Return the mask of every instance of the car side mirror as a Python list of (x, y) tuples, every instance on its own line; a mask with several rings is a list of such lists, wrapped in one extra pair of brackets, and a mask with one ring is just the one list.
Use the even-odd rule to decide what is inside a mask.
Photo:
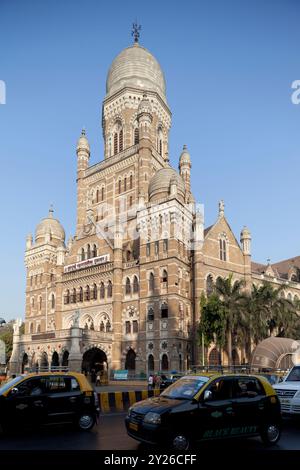
[(15, 387), (11, 389), (10, 394), (11, 395), (17, 395), (19, 393), (19, 389), (16, 387)]
[(204, 401), (208, 401), (212, 399), (212, 394), (211, 390), (205, 390), (203, 399)]

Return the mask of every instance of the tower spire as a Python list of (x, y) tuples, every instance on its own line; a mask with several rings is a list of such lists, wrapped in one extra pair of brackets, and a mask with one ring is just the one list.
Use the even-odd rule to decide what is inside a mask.
[(134, 38), (134, 43), (138, 43), (139, 41), (140, 33), (141, 29), (141, 25), (138, 24), (137, 19), (136, 19), (132, 26), (132, 35)]

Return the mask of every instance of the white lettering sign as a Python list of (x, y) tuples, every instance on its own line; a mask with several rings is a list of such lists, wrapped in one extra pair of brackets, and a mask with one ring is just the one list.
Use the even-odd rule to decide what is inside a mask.
[(64, 273), (67, 273), (72, 272), (81, 269), (97, 265), (106, 263), (110, 261), (110, 257), (109, 253), (104, 255), (100, 256), (86, 260), (73, 264), (65, 266), (64, 269)]

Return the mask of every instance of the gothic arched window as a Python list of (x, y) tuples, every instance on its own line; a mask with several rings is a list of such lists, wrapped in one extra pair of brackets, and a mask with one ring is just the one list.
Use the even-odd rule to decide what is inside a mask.
[(93, 286), (93, 299), (96, 300), (97, 298), (97, 286), (95, 283)]
[(137, 276), (134, 276), (133, 283), (133, 291), (134, 293), (138, 293), (139, 289), (139, 284)]
[(101, 201), (104, 201), (104, 187), (102, 187), (101, 190)]
[(206, 281), (206, 292), (207, 296), (211, 295), (213, 292), (213, 287), (214, 287), (213, 283), (213, 279), (211, 275), (208, 275)]
[(111, 298), (112, 296), (112, 283), (109, 279), (107, 289), (107, 294), (108, 298)]
[(125, 291), (125, 292), (128, 296), (131, 292), (131, 285), (130, 280), (127, 276), (126, 280)]
[(123, 151), (123, 129), (121, 129), (119, 133), (119, 152)]
[(137, 128), (135, 128), (134, 133), (134, 145), (138, 144), (139, 142), (139, 129)]
[(83, 289), (81, 286), (79, 289), (79, 302), (83, 302)]
[(154, 290), (154, 274), (151, 272), (149, 276), (149, 291), (153, 292)]
[(130, 189), (134, 188), (133, 187), (133, 175), (131, 174), (130, 173), (129, 184)]
[(90, 259), (91, 257), (91, 253), (90, 244), (88, 244), (87, 247), (87, 259)]
[(96, 194), (96, 201), (98, 204), (99, 200), (99, 189), (97, 189)]
[(119, 179), (118, 184), (118, 191), (120, 195), (121, 192), (121, 179)]
[(127, 178), (125, 175), (124, 180), (124, 191), (128, 190), (127, 189)]
[(163, 270), (162, 278), (162, 282), (165, 284), (169, 283), (168, 282), (168, 274), (166, 270)]
[(168, 318), (168, 305), (165, 303), (164, 302), (161, 306), (161, 318)]
[(90, 300), (90, 288), (87, 284), (85, 291), (85, 300), (88, 301)]
[(103, 282), (101, 282), (100, 285), (100, 298), (103, 299), (105, 298), (105, 287)]
[(226, 240), (223, 238), (219, 240), (220, 256), (220, 260), (226, 261), (227, 259), (226, 244)]
[(51, 296), (51, 309), (54, 309), (55, 307), (55, 297), (53, 293)]
[(95, 243), (93, 246), (92, 257), (96, 257), (97, 255), (97, 247)]
[(154, 311), (152, 307), (151, 306), (148, 310), (148, 312), (147, 317), (148, 321), (154, 321)]
[(116, 131), (114, 134), (114, 154), (115, 156), (118, 152), (118, 135)]
[(81, 250), (81, 260), (84, 261), (85, 259), (85, 252), (83, 247)]

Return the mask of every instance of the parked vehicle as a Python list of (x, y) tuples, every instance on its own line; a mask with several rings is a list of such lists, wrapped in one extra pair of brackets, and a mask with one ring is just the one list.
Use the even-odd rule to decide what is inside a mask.
[(277, 383), (273, 386), (279, 398), (281, 405), (281, 410), (283, 414), (289, 415), (300, 416), (300, 365), (295, 365), (288, 373), (283, 379), (280, 383)]
[(134, 404), (129, 410), (125, 422), (128, 434), (136, 440), (150, 444), (161, 444), (180, 451), (189, 449), (195, 442), (203, 440), (236, 437), (244, 437), (260, 435), (264, 443), (268, 445), (274, 445), (279, 440), (281, 432), (281, 423), (280, 402), (273, 388), (265, 378), (260, 376), (232, 374), (207, 374), (188, 375), (178, 380), (170, 386), (158, 397), (148, 399)]
[(4, 384), (0, 388), (0, 424), (2, 429), (16, 428), (20, 426), (25, 427), (35, 427), (41, 425), (65, 423), (73, 423), (78, 428), (82, 430), (88, 430), (92, 428), (97, 421), (99, 414), (99, 406), (98, 397), (84, 375), (77, 373), (50, 373), (46, 373), (21, 375), (12, 379)]

